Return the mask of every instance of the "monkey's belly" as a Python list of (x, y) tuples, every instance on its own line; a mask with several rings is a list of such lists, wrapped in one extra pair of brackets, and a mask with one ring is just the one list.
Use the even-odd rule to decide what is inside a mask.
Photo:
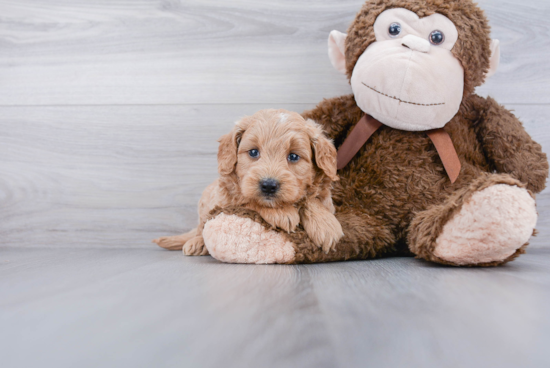
[(406, 132), (389, 129), (382, 129), (379, 134), (374, 135), (343, 170), (339, 171), (340, 181), (334, 184), (333, 199), (336, 206), (351, 207), (378, 217), (384, 218), (398, 226), (406, 227), (415, 212), (421, 211), (433, 204), (440, 203), (459, 185), (469, 180), (472, 173), (478, 170), (467, 165), (467, 169), (463, 170), (456, 185), (452, 185), (435, 148), (425, 132)]

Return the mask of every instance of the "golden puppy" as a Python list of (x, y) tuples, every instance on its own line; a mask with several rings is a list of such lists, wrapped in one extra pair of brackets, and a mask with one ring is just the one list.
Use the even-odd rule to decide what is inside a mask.
[(232, 205), (242, 206), (257, 211), (271, 226), (292, 232), (300, 222), (312, 241), (326, 252), (333, 248), (343, 235), (341, 226), (335, 217), (330, 190), (332, 181), (338, 180), (336, 173), (336, 150), (330, 140), (326, 138), (320, 126), (311, 120), (304, 120), (302, 116), (293, 112), (269, 109), (260, 111), (252, 116), (244, 118), (237, 123), (231, 132), (221, 137), (218, 153), (218, 169), (220, 177), (205, 189), (199, 203), (199, 227), (179, 236), (165, 237), (154, 240), (161, 247), (173, 250), (183, 249), (186, 255), (208, 255), (202, 235), (202, 230), (211, 210), (218, 206), (223, 208)]

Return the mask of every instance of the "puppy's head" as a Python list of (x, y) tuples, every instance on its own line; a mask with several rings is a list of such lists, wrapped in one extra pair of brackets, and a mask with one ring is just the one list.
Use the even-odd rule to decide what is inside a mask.
[(305, 196), (309, 188), (319, 181), (320, 176), (327, 177), (331, 180), (337, 180), (336, 169), (336, 151), (331, 141), (325, 137), (320, 126), (311, 120), (305, 121), (300, 114), (283, 110), (262, 110), (252, 116), (244, 118), (237, 123), (232, 131), (221, 138), (218, 154), (219, 173), (223, 176), (235, 175), (238, 180), (242, 195), (248, 200), (262, 206), (275, 207), (296, 202)]

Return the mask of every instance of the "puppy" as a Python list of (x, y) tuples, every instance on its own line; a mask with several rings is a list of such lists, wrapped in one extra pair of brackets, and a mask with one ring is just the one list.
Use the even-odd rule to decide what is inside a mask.
[(182, 249), (186, 255), (208, 255), (202, 235), (202, 230), (211, 210), (218, 206), (223, 208), (232, 205), (242, 206), (258, 212), (263, 219), (274, 227), (292, 233), (300, 222), (311, 240), (326, 252), (332, 249), (343, 235), (341, 226), (335, 217), (330, 189), (333, 181), (339, 180), (336, 173), (336, 150), (332, 143), (324, 134), (320, 126), (311, 120), (304, 120), (302, 116), (293, 112), (269, 109), (260, 111), (237, 122), (232, 131), (219, 139), (218, 168), (220, 177), (205, 189), (199, 203), (199, 226), (184, 235), (160, 238), (153, 241), (163, 248), (174, 250)]

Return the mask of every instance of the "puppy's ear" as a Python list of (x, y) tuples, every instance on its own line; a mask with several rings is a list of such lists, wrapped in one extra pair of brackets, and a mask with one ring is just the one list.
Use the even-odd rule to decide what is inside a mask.
[(322, 134), (317, 140), (318, 141), (314, 144), (315, 160), (317, 165), (332, 181), (336, 181), (339, 179), (337, 173), (337, 152), (332, 142)]
[(328, 139), (324, 134), (320, 125), (311, 120), (306, 121), (310, 126), (310, 137), (312, 144), (316, 165), (333, 181), (338, 181), (337, 170), (337, 152), (331, 140)]
[(231, 132), (222, 136), (218, 141), (220, 143), (219, 145), (217, 158), (218, 160), (218, 171), (220, 175), (225, 176), (229, 175), (234, 172), (237, 161), (237, 157), (238, 145), (244, 131), (239, 122), (236, 122), (235, 126)]

